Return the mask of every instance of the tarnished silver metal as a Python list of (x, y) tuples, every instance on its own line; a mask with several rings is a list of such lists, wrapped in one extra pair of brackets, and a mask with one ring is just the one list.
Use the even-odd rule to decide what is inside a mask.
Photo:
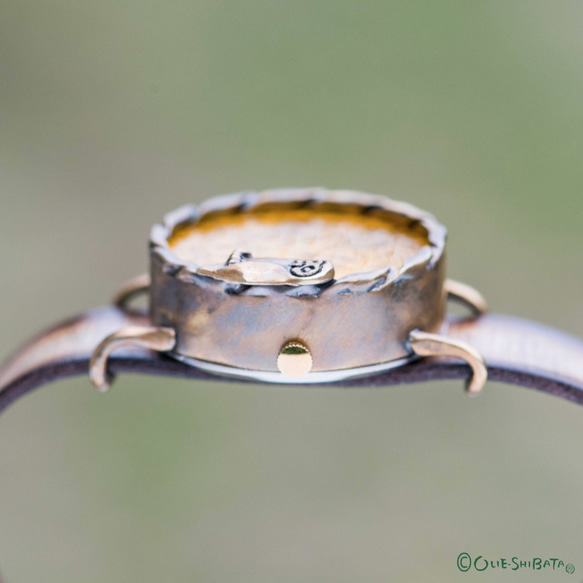
[(116, 349), (130, 346), (162, 352), (169, 351), (174, 347), (176, 339), (175, 331), (170, 328), (143, 326), (130, 326), (107, 336), (95, 349), (91, 358), (89, 366), (89, 378), (99, 391), (104, 392), (110, 388), (110, 379), (107, 372), (107, 360), (110, 354)]

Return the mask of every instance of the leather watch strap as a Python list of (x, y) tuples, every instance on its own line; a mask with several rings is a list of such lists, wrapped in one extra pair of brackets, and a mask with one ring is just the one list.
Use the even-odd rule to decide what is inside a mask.
[[(489, 314), (473, 320), (450, 321), (447, 336), (467, 342), (483, 355), (488, 366), (489, 379), (537, 389), (583, 405), (583, 341), (577, 338), (549, 327), (522, 319), (501, 315)], [(96, 309), (64, 322), (44, 332), (29, 342), (0, 369), (0, 411), (30, 390), (57, 379), (87, 373), (89, 360), (95, 347), (106, 336), (126, 326), (151, 324), (146, 316), (125, 312), (116, 307), (109, 306)], [(375, 376), (336, 383), (337, 386), (381, 386), (444, 379), (469, 378), (472, 371), (466, 363), (450, 359), (425, 358)], [(145, 350), (132, 348), (115, 351), (109, 358), (110, 373), (134, 372), (197, 379), (226, 380), (166, 356)]]

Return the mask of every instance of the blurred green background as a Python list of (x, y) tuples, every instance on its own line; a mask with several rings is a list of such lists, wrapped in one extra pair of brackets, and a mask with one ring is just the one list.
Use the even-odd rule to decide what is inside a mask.
[[(583, 214), (583, 4), (563, 1), (234, 1), (2, 1), (0, 23), (0, 298), (2, 358), (41, 327), (107, 301), (120, 282), (146, 270), (148, 229), (169, 209), (216, 194), (257, 188), (313, 185), (364, 190), (406, 200), (430, 211), (449, 227), (449, 275), (480, 288), (495, 311), (531, 318), (583, 336), (582, 218)], [(532, 581), (566, 576), (517, 572), (459, 573), (455, 561), (461, 551), (489, 557), (557, 557), (576, 565), (575, 581), (583, 578), (583, 413), (577, 406), (530, 390), (490, 383), (477, 401), (465, 398), (460, 381), (376, 390), (324, 390), (212, 384), (125, 375), (107, 396), (96, 393), (86, 377), (60, 382), (17, 403), (0, 420), (0, 571), (8, 582), (301, 582)]]

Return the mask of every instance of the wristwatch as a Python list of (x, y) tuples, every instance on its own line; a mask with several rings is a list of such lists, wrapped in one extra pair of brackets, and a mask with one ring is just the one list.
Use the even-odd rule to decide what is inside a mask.
[[(477, 396), (488, 379), (531, 387), (583, 405), (583, 341), (566, 333), (523, 319), (489, 313), (481, 293), (467, 285), (445, 277), (446, 228), (430, 214), (411, 205), (360, 192), (311, 188), (247, 192), (211, 198), (199, 205), (188, 205), (168, 214), (162, 223), (152, 227), (149, 249), (151, 271), (126, 283), (109, 304), (59, 323), (31, 340), (0, 368), (0, 411), (33, 388), (64, 377), (86, 373), (99, 391), (107, 391), (115, 374), (130, 372), (201, 379), (296, 385), (381, 386), (441, 379), (466, 378), (466, 393)], [(466, 317), (448, 315), (448, 301), (460, 302), (466, 309)], [(144, 293), (148, 297), (149, 310), (134, 308), (134, 298)]]

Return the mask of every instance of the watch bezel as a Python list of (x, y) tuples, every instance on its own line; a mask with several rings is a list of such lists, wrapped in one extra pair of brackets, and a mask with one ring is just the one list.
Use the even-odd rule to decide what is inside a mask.
[[(251, 191), (215, 196), (206, 200), (199, 204), (188, 204), (166, 214), (162, 222), (154, 225), (151, 230), (150, 237), (151, 251), (159, 255), (171, 269), (184, 275), (191, 274), (200, 276), (202, 267), (193, 262), (180, 258), (170, 247), (170, 240), (177, 229), (195, 224), (206, 215), (217, 212), (244, 213), (265, 206), (280, 205), (287, 208), (308, 208), (322, 204), (334, 204), (361, 207), (364, 214), (376, 211), (382, 211), (421, 226), (425, 230), (428, 243), (406, 260), (400, 268), (385, 266), (371, 271), (355, 272), (331, 281), (326, 287), (328, 293), (333, 293), (336, 289), (340, 290), (345, 284), (369, 284), (372, 292), (379, 286), (387, 286), (398, 280), (414, 268), (424, 264), (430, 267), (439, 261), (444, 253), (447, 235), (447, 229), (433, 215), (410, 204), (379, 195), (347, 190), (330, 190), (322, 188), (300, 188), (296, 189), (275, 189), (258, 192)], [(252, 284), (247, 284), (251, 287), (259, 287)]]

